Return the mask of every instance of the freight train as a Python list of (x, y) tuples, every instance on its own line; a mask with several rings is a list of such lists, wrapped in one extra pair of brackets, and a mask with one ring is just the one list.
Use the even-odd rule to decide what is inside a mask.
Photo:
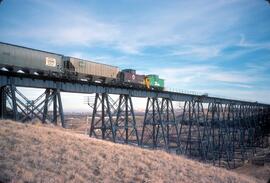
[(72, 57), (66, 56), (59, 54), (39, 50), (11, 44), (5, 43), (0, 42), (0, 69), (15, 72), (21, 71), (25, 74), (29, 74), (61, 78), (85, 81), (86, 82), (93, 82), (107, 84), (112, 84), (117, 86), (121, 86), (135, 88), (142, 88), (152, 90), (164, 90), (164, 79), (160, 79), (158, 75), (143, 75), (137, 74), (135, 70), (131, 69), (127, 69), (121, 70), (117, 67), (111, 65), (103, 64), (95, 62)]

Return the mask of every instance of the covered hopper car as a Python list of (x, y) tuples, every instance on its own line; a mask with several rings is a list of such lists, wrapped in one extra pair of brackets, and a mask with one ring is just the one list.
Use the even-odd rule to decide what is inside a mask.
[(159, 76), (155, 75), (142, 75), (136, 74), (136, 71), (132, 69), (127, 69), (120, 71), (119, 68), (114, 66), (81, 59), (62, 55), (45, 51), (19, 46), (11, 44), (5, 43), (0, 42), (0, 69), (5, 71), (16, 72), (20, 71), (25, 74), (46, 76), (53, 77), (84, 81), (89, 82), (95, 82), (125, 87), (140, 88), (155, 90), (164, 90), (164, 80), (159, 78)]
[(36, 73), (43, 74), (58, 75), (63, 73), (63, 69), (64, 67), (62, 57), (62, 55), (44, 51), (18, 46), (13, 45), (4, 43), (0, 43), (0, 66), (4, 67), (9, 70), (12, 71), (16, 71), (20, 70), (26, 73), (28, 73), (33, 74), (34, 70)]
[(77, 58), (71, 57), (64, 57), (64, 67), (66, 72), (72, 76), (75, 76), (81, 79), (84, 79), (92, 81), (108, 82), (115, 81), (119, 72), (119, 68), (114, 66), (98, 63)]

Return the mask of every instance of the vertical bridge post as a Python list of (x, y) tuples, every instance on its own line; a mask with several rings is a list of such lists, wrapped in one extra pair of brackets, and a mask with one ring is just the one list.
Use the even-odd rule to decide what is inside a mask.
[(6, 87), (5, 86), (1, 86), (0, 91), (0, 98), (1, 96), (0, 105), (0, 115), (1, 119), (5, 119), (6, 118), (7, 108), (7, 101), (6, 90), (5, 92)]
[(19, 120), (19, 116), (17, 103), (16, 96), (16, 87), (12, 84), (4, 86), (1, 87), (1, 112), (0, 112), (2, 120), (3, 119), (12, 119), (16, 121)]
[(165, 129), (164, 132), (167, 144), (169, 150), (172, 150), (178, 153), (181, 151), (180, 149), (179, 130), (176, 121), (175, 113), (173, 105), (172, 100), (168, 98), (162, 98), (161, 107), (161, 122), (163, 125)]
[(92, 117), (91, 123), (89, 136), (103, 139), (107, 139), (111, 140), (115, 142), (115, 134), (113, 124), (111, 109), (111, 104), (109, 100), (109, 97), (107, 93), (96, 93), (95, 95), (95, 99), (93, 108)]
[(180, 125), (180, 141), (183, 151), (183, 153), (189, 156), (202, 157), (202, 134), (206, 127), (205, 118), (203, 108), (203, 106), (199, 99), (192, 99), (194, 100), (185, 101), (182, 117)]
[(116, 120), (114, 124), (115, 134), (116, 141), (121, 142), (123, 142), (127, 144), (130, 143), (134, 143), (138, 145), (139, 145), (139, 139), (136, 124), (136, 120), (133, 106), (132, 99), (129, 95), (125, 95), (121, 94), (119, 97), (119, 102), (116, 113), (117, 113)]
[(160, 104), (158, 98), (155, 97), (153, 98), (148, 97), (147, 102), (145, 113), (143, 126), (141, 138), (141, 146), (154, 147), (152, 148), (163, 147), (168, 150), (164, 126), (161, 119), (161, 115)]

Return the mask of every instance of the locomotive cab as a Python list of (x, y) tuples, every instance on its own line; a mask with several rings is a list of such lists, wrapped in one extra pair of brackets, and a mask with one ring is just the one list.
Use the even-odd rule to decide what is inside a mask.
[(145, 79), (145, 82), (146, 88), (154, 90), (163, 90), (164, 88), (164, 79), (159, 78), (159, 76), (158, 75), (150, 74), (152, 75), (147, 75)]

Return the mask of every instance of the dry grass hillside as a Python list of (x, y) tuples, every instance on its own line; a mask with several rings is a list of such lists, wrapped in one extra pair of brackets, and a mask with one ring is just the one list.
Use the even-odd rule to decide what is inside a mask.
[(197, 182), (256, 182), (257, 180), (222, 169), (206, 165), (177, 156), (168, 154), (160, 151), (153, 151), (127, 146), (89, 138), (88, 136), (73, 133), (67, 130), (53, 128), (49, 126), (22, 124), (9, 121), (0, 121), (1, 125), (0, 132), (0, 182), (99, 182)]
[(258, 179), (261, 179), (262, 181), (270, 183), (270, 147), (262, 149), (259, 152), (258, 150), (254, 157), (245, 164), (245, 165), (234, 170), (235, 172), (247, 175), (252, 176)]

